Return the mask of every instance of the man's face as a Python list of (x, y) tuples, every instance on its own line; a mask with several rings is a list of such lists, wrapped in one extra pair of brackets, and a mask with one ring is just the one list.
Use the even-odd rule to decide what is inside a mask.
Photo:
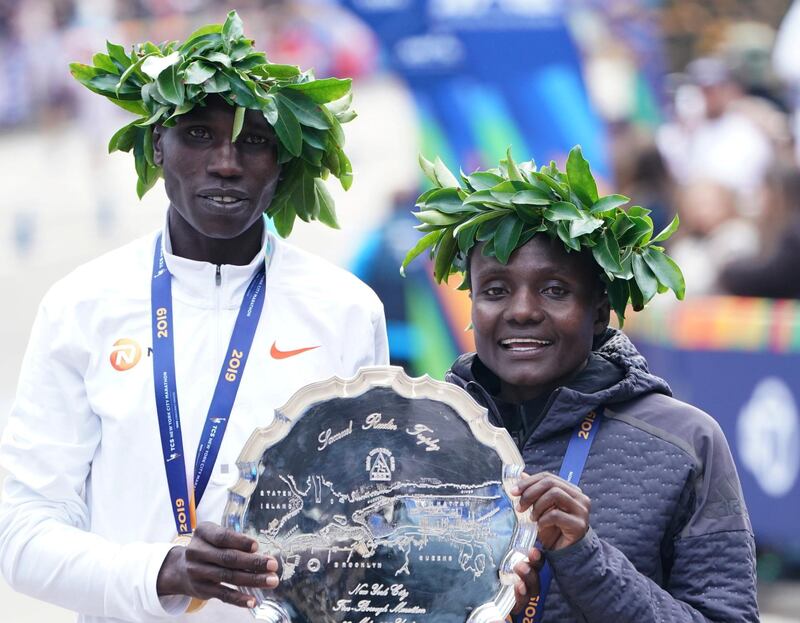
[(501, 398), (513, 402), (520, 402), (531, 399), (564, 383), (583, 368), (591, 350), (593, 338), (606, 330), (609, 317), (609, 306), (590, 259), (578, 253), (567, 253), (560, 242), (554, 242), (545, 235), (539, 235), (513, 253), (507, 265), (501, 264), (496, 258), (483, 256), (479, 247), (473, 251), (470, 262), (472, 316), (477, 352), (480, 359), (501, 381)]
[(169, 128), (159, 127), (154, 135), (155, 162), (162, 166), (166, 192), (173, 209), (198, 232), (210, 238), (229, 239), (242, 234), (258, 220), (271, 202), (278, 181), (280, 166), (277, 162), (277, 145), (274, 132), (259, 111), (246, 110), (243, 128), (235, 143), (231, 143), (234, 109), (219, 99), (209, 99), (206, 107), (198, 106), (189, 113), (178, 117), (176, 126)]

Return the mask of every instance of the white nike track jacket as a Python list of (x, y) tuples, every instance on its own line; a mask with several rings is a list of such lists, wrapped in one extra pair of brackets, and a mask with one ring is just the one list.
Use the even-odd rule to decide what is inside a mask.
[[(156, 576), (176, 534), (164, 467), (154, 395), (151, 350), (150, 291), (155, 233), (83, 265), (51, 288), (40, 305), (22, 367), (17, 396), (0, 447), (0, 464), (9, 472), (0, 507), (0, 567), (8, 583), (17, 590), (80, 613), (82, 623), (170, 620), (198, 623), (251, 623), (250, 612), (213, 600), (198, 614), (184, 615), (185, 598), (158, 598)], [(172, 279), (177, 384), (187, 471), (193, 468), (195, 451), (243, 295), (260, 261), (267, 264), (265, 305), (214, 471), (197, 513), (197, 520), (220, 522), (229, 487), (237, 480), (236, 459), (254, 428), (269, 425), (275, 411), (301, 386), (336, 375), (347, 379), (362, 366), (388, 364), (388, 349), (382, 305), (373, 292), (352, 275), (269, 234), (263, 251), (247, 266), (215, 265), (173, 256), (165, 234), (165, 256)]]

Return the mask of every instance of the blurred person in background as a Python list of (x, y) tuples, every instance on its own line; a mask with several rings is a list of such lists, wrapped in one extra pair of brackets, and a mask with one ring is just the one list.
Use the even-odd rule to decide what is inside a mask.
[(687, 276), (687, 294), (691, 296), (714, 294), (720, 291), (718, 280), (722, 267), (733, 260), (757, 255), (759, 246), (758, 235), (755, 227), (751, 221), (742, 217), (737, 209), (737, 195), (729, 188), (712, 180), (696, 180), (680, 190), (678, 196), (678, 211), (681, 221), (681, 229), (670, 242), (670, 252), (678, 264), (682, 266)]
[(20, 30), (21, 39), (25, 42), (26, 88), (30, 92), (34, 105), (28, 112), (31, 117), (27, 120), (49, 126), (62, 121), (74, 112), (74, 104), (73, 89), (68, 76), (60, 70), (69, 60), (65, 43), (65, 29), (74, 22), (79, 9), (75, 0), (40, 1), (19, 3), (18, 26)]
[[(304, 136), (331, 149), (339, 167), (333, 172), (345, 185), (350, 173), (339, 122), (349, 120), (349, 80), (306, 81), (322, 104), (296, 90), (300, 70), (278, 66), (286, 80), (249, 73), (255, 66), (270, 75), (265, 55), (253, 50), (234, 11), (223, 26), (218, 25), (178, 52), (160, 48), (122, 81), (121, 72), (134, 63), (121, 46), (108, 45), (109, 54), (96, 54), (93, 66), (72, 64), (72, 73), (83, 85), (141, 115), (114, 135), (111, 143), (121, 151), (134, 150), (140, 197), (162, 176), (169, 201), (163, 228), (78, 268), (51, 288), (40, 305), (20, 374), (18, 391), (0, 446), (0, 463), (8, 472), (0, 505), (0, 569), (12, 588), (80, 613), (79, 622), (152, 621), (170, 615), (181, 621), (249, 621), (253, 597), (229, 586), (276, 587), (278, 561), (258, 553), (256, 541), (218, 525), (230, 488), (238, 480), (237, 457), (254, 428), (268, 425), (276, 408), (305, 384), (333, 376), (352, 377), (361, 366), (389, 362), (382, 305), (373, 292), (349, 273), (287, 243), (266, 229), (264, 212), (270, 210), (279, 233), (287, 236), (298, 213), (336, 226), (332, 199), (317, 177), (324, 174)], [(302, 120), (315, 119), (315, 128), (303, 127), (288, 107), (265, 111), (250, 90), (229, 90), (236, 75), (222, 77), (229, 64), (263, 86), (275, 98), (302, 104)], [(218, 60), (218, 65), (197, 62), (199, 46)], [(182, 616), (213, 597), (215, 601), (189, 619)], [(313, 205), (295, 199), (303, 182)], [(335, 114), (320, 106), (343, 97)]]
[(650, 130), (632, 123), (621, 123), (612, 128), (610, 149), (615, 183), (618, 193), (631, 197), (636, 197), (639, 202), (652, 210), (650, 216), (653, 220), (655, 230), (660, 231), (671, 221), (676, 212), (675, 205), (676, 188), (673, 178), (659, 149), (654, 136)]
[(24, 46), (20, 36), (18, 21), (19, 13), (19, 7), (16, 0), (0, 0), (0, 73), (3, 77), (4, 83), (4, 88), (0, 90), (0, 128), (12, 126), (24, 121), (31, 108), (30, 95), (27, 85), (26, 58), (24, 54)]
[(778, 31), (773, 52), (773, 64), (776, 74), (789, 85), (791, 105), (793, 112), (793, 125), (796, 157), (800, 162), (800, 143), (797, 139), (800, 135), (800, 0), (795, 0), (783, 20)]
[(703, 115), (695, 127), (689, 128), (684, 168), (687, 183), (697, 180), (708, 180), (721, 184), (738, 195), (748, 195), (758, 189), (775, 155), (775, 149), (768, 134), (748, 115), (741, 110), (746, 95), (726, 62), (720, 58), (708, 57), (694, 60), (686, 67), (690, 81), (699, 88), (702, 95)]
[(779, 164), (770, 170), (761, 193), (762, 210), (757, 222), (759, 238), (759, 251), (757, 255), (749, 258), (735, 257), (723, 263), (719, 277), (719, 284), (722, 291), (733, 295), (778, 298), (800, 298), (800, 171), (795, 163), (791, 162)]

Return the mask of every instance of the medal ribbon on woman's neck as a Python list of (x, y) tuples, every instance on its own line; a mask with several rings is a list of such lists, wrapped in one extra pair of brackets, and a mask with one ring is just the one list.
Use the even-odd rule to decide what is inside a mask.
[(178, 534), (190, 534), (196, 525), (195, 511), (203, 495), (215, 463), (238, 390), (264, 304), (266, 271), (263, 262), (252, 278), (244, 296), (208, 412), (195, 459), (193, 485), (190, 490), (187, 480), (178, 402), (174, 357), (174, 325), (170, 273), (166, 266), (159, 233), (155, 246), (151, 294), (154, 386), (162, 449), (172, 508)]
[[(604, 407), (600, 406), (583, 418), (573, 431), (559, 472), (561, 478), (573, 484), (578, 485), (592, 446), (598, 431), (603, 421)], [(516, 615), (508, 615), (506, 623), (541, 623), (543, 615), (545, 603), (553, 576), (550, 564), (546, 561), (539, 572), (539, 581), (540, 589), (538, 595), (532, 595), (523, 610)], [(537, 547), (541, 548), (541, 543), (537, 541)]]

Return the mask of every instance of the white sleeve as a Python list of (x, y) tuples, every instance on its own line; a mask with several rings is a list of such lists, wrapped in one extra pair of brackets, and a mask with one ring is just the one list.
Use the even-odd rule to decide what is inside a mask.
[(389, 350), (388, 339), (384, 309), (381, 303), (373, 316), (374, 342), (374, 361), (373, 365), (389, 365)]
[(7, 582), (16, 590), (69, 609), (91, 615), (133, 620), (179, 613), (165, 610), (156, 592), (157, 573), (172, 544), (114, 543), (90, 532), (90, 515), (86, 500), (92, 461), (101, 439), (101, 422), (92, 411), (85, 391), (84, 374), (91, 361), (89, 336), (82, 336), (73, 315), (48, 294), (39, 309), (21, 371), (17, 395), (0, 446), (0, 465), (9, 472), (0, 504), (0, 569)]

